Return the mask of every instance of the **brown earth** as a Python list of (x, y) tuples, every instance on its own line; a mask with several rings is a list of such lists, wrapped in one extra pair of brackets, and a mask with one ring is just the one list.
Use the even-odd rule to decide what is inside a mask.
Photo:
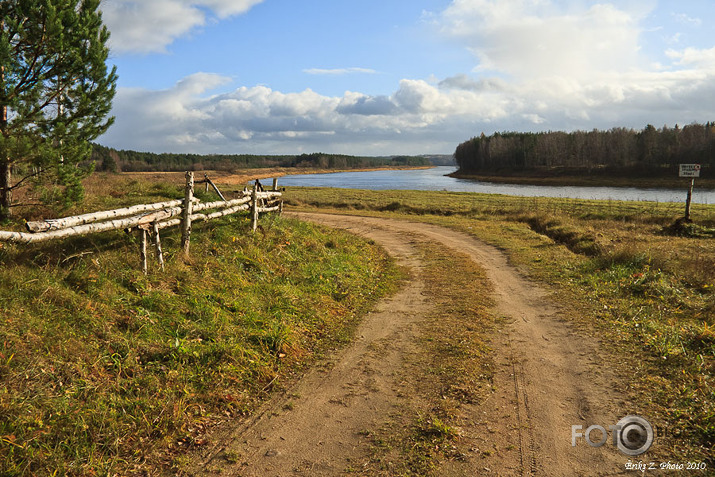
[[(321, 174), (343, 172), (359, 172), (385, 170), (406, 170), (427, 169), (434, 166), (387, 166), (383, 167), (344, 169), (313, 168), (281, 167), (238, 169), (234, 172), (220, 171), (194, 171), (195, 180), (202, 180), (205, 174), (218, 185), (244, 185), (257, 179), (261, 180), (280, 177), (288, 175)], [(119, 174), (108, 174), (107, 177), (125, 178), (145, 180), (153, 182), (165, 182), (181, 184), (185, 181), (185, 172), (123, 172)], [(271, 186), (268, 181), (264, 186)]]
[[(212, 437), (213, 444), (196, 455), (188, 475), (220, 474), (241, 476), (336, 475), (363, 473), (369, 462), (372, 444), (365, 430), (379, 427), (410, 398), (400, 390), (414, 368), (409, 362), (419, 351), (416, 344), (420, 323), (434, 306), (425, 299), (417, 242), (429, 241), (465, 254), (484, 268), (493, 286), (497, 311), (507, 322), (490, 340), (496, 366), (493, 382), (494, 393), (481, 403), (466, 404), (467, 425), (461, 427), (460, 441), (475, 452), (462, 458), (442, 461), (434, 475), (507, 475), (526, 476), (617, 475), (625, 473), (624, 465), (629, 459), (609, 443), (599, 448), (589, 447), (582, 438), (571, 447), (571, 425), (612, 425), (627, 414), (628, 405), (617, 375), (604, 362), (603, 344), (579, 331), (548, 294), (509, 264), (504, 253), (466, 234), (440, 227), (391, 219), (300, 213), (291, 216), (346, 230), (376, 241), (410, 271), (410, 278), (397, 294), (380, 302), (376, 309), (364, 318), (351, 345), (329, 361), (307, 373), (295, 386), (266, 404), (254, 417)], [(591, 440), (599, 440), (600, 432), (593, 431)]]

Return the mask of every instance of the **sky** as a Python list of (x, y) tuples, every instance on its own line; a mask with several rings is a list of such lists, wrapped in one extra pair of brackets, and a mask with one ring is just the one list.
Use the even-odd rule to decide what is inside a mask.
[(711, 0), (677, 1), (639, 0), (359, 0), (102, 0), (100, 8), (111, 34), (109, 65), (117, 65), (118, 87), (113, 106), (114, 124), (97, 142), (114, 148), (156, 152), (246, 154), (294, 154), (320, 152), (357, 155), (452, 154), (458, 144), (476, 135), (505, 131), (589, 130), (622, 127), (638, 129), (715, 121), (715, 12)]

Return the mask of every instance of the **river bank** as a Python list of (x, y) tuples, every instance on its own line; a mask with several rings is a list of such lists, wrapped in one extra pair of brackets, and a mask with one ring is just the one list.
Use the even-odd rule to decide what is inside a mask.
[[(235, 185), (242, 184), (256, 179), (260, 180), (291, 175), (306, 175), (351, 172), (359, 172), (411, 170), (419, 170), (430, 169), (435, 166), (386, 166), (382, 167), (347, 169), (309, 168), (277, 167), (269, 168), (255, 168), (237, 169), (231, 172), (210, 170), (194, 172), (196, 179), (203, 178), (203, 174), (207, 174), (216, 184)], [(154, 182), (163, 181), (173, 182), (184, 180), (185, 172), (123, 172), (115, 174), (105, 174), (106, 178), (113, 177), (146, 180)]]
[[(624, 175), (608, 174), (579, 175), (573, 174), (564, 174), (541, 171), (486, 173), (465, 173), (458, 170), (448, 175), (455, 178), (469, 180), (502, 184), (550, 186), (614, 187), (654, 189), (678, 189), (687, 188), (690, 182), (688, 178), (672, 177), (636, 177)], [(715, 190), (715, 178), (702, 177), (695, 180), (696, 187), (702, 189)]]

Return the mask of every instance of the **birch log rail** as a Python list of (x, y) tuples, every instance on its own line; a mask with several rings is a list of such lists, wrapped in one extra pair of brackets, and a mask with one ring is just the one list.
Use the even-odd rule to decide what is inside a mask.
[[(185, 199), (181, 199), (148, 204), (143, 204), (112, 210), (95, 212), (57, 219), (27, 222), (26, 227), (29, 232), (0, 231), (0, 242), (9, 242), (27, 244), (123, 229), (128, 232), (137, 229), (140, 239), (140, 253), (143, 271), (147, 273), (147, 242), (149, 234), (154, 236), (157, 259), (163, 271), (164, 263), (159, 233), (162, 229), (182, 224), (182, 248), (188, 256), (191, 223), (197, 221), (207, 221), (242, 211), (251, 211), (252, 230), (256, 230), (259, 213), (274, 212), (282, 212), (282, 193), (276, 190), (276, 183), (274, 179), (272, 191), (258, 191), (257, 180), (252, 190), (244, 190), (239, 198), (227, 200), (215, 184), (206, 177), (203, 182), (211, 185), (222, 200), (211, 202), (202, 202), (193, 196), (193, 173), (187, 172), (186, 179)], [(213, 212), (199, 213), (215, 209)]]
[(25, 224), (28, 231), (34, 233), (62, 229), (79, 225), (87, 224), (106, 219), (125, 217), (135, 215), (142, 212), (159, 210), (167, 208), (181, 206), (184, 200), (174, 200), (170, 201), (150, 204), (144, 204), (113, 210), (96, 212), (75, 216), (57, 219), (47, 219), (40, 221), (30, 221)]
[(33, 243), (76, 236), (102, 232), (112, 230), (116, 230), (137, 227), (150, 224), (155, 221), (162, 220), (181, 214), (183, 208), (179, 207), (174, 207), (147, 214), (144, 214), (122, 219), (111, 220), (103, 222), (67, 227), (62, 229), (36, 233), (16, 232), (0, 231), (0, 241), (23, 243)]

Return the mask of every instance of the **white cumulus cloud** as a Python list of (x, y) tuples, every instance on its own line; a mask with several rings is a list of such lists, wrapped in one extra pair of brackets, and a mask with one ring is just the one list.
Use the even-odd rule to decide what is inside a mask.
[(679, 51), (678, 50), (670, 49), (666, 51), (666, 55), (670, 58), (676, 61), (677, 65), (697, 65), (702, 67), (715, 68), (715, 47), (708, 49), (687, 48)]
[[(109, 146), (142, 150), (208, 153), (292, 153), (321, 151), (361, 154), (452, 152), (457, 144), (479, 133), (509, 130), (565, 130), (622, 127), (642, 128), (648, 123), (656, 125), (712, 121), (715, 108), (715, 48), (687, 47), (664, 51), (664, 64), (655, 67), (642, 53), (641, 36), (646, 10), (628, 10), (624, 5), (636, 5), (641, 2), (613, 2), (550, 0), (455, 0), (443, 11), (426, 18), (453, 41), (474, 54), (474, 70), (457, 72), (442, 78), (402, 78), (389, 90), (375, 96), (352, 90), (339, 95), (325, 95), (311, 89), (287, 93), (264, 86), (235, 86), (231, 91), (214, 94), (220, 85), (223, 92), (231, 80), (225, 76), (207, 73), (191, 74), (166, 90), (120, 88), (114, 102), (116, 123), (101, 140)], [(165, 12), (151, 11), (149, 17), (186, 15), (184, 26), (176, 26), (176, 32), (187, 31), (206, 20), (190, 16), (209, 7), (218, 16), (240, 13), (258, 2), (155, 0), (152, 4), (167, 4), (176, 9)], [(331, 75), (376, 73), (368, 68), (304, 69), (305, 74)], [(149, 3), (115, 0), (125, 15), (138, 14), (129, 8), (150, 9)], [(165, 29), (154, 45), (166, 45), (175, 34)]]
[(604, 72), (627, 70), (638, 63), (639, 13), (623, 10), (612, 4), (598, 3), (588, 6), (580, 6), (584, 2), (573, 2), (574, 7), (543, 0), (456, 0), (442, 13), (440, 24), (443, 32), (461, 40), (478, 59), (478, 71), (490, 70), (509, 74), (519, 78), (536, 78), (552, 76), (563, 76), (581, 78)]
[(100, 7), (103, 13), (103, 20), (111, 32), (110, 47), (118, 53), (145, 53), (164, 52), (167, 46), (177, 39), (188, 34), (196, 28), (206, 24), (206, 10), (212, 11), (221, 19), (229, 16), (244, 13), (264, 0), (103, 0)]

